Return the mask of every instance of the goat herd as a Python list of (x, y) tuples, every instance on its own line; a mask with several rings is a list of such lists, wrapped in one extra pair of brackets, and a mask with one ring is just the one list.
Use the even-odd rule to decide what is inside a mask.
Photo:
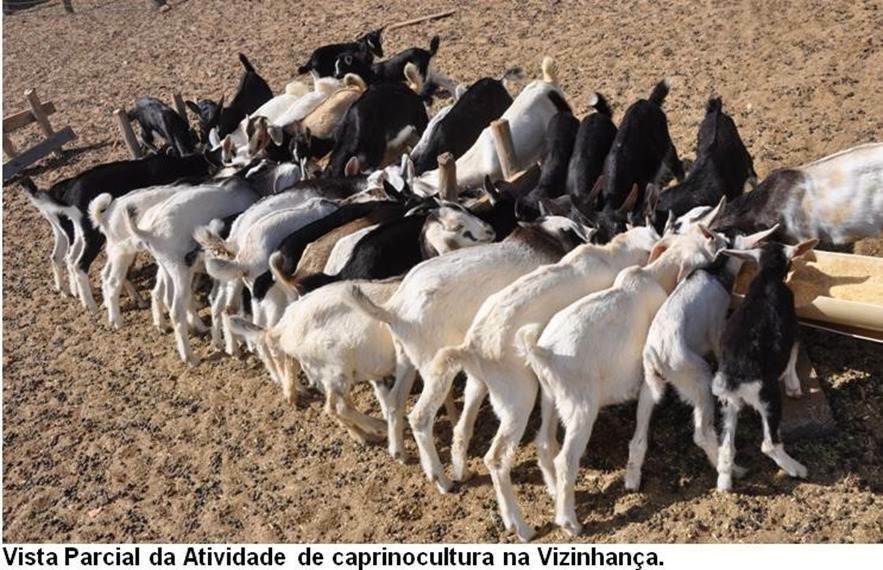
[[(203, 100), (186, 104), (198, 117), (198, 128), (156, 98), (142, 98), (130, 113), (153, 155), (93, 167), (42, 192), (26, 177), (20, 184), (54, 231), (51, 265), (56, 288), (95, 311), (87, 270), (103, 248), (108, 259), (101, 272), (102, 296), (111, 326), (121, 328), (120, 291), (141, 299), (126, 275), (138, 252), (151, 254), (158, 268), (150, 302), (154, 324), (162, 331), (168, 314), (181, 359), (196, 367), (189, 332), (210, 333), (212, 344), (232, 355), (243, 345), (258, 356), (290, 402), (300, 390), (299, 373), (325, 395), (326, 410), (359, 442), (386, 438), (391, 456), (403, 459), (403, 413), (418, 371), (423, 391), (408, 417), (426, 476), (444, 493), (452, 486), (436, 451), (432, 424), (442, 403), (456, 424), (451, 451), (454, 481), (468, 478), (467, 451), (480, 405), (487, 395), (501, 424), (485, 458), (505, 526), (524, 541), (535, 535), (520, 513), (510, 479), (511, 462), (539, 393), (542, 419), (536, 439), (539, 468), (556, 508), (555, 522), (573, 536), (582, 530), (574, 509), (575, 475), (600, 407), (637, 399), (637, 421), (624, 481), (628, 489), (639, 488), (651, 412), (669, 384), (694, 408), (695, 440), (718, 473), (717, 489), (725, 492), (745, 469), (734, 463), (734, 433), (743, 403), (760, 412), (764, 430), (762, 451), (793, 477), (805, 477), (808, 470), (784, 451), (779, 432), (782, 406), (780, 378), (789, 397), (801, 395), (795, 368), (798, 329), (792, 294), (784, 282), (791, 260), (809, 252), (819, 240), (837, 245), (880, 234), (883, 223), (883, 144), (865, 144), (799, 167), (776, 170), (757, 185), (752, 160), (719, 97), (710, 99), (699, 129), (695, 160), (686, 172), (669, 134), (663, 103), (671, 85), (664, 80), (627, 109), (617, 128), (605, 97), (595, 93), (588, 116), (576, 119), (559, 84), (555, 62), (544, 58), (541, 77), (510, 96), (518, 68), (462, 87), (433, 67), (440, 38), (384, 59), (380, 30), (352, 42), (319, 47), (299, 72), (313, 74), (312, 88), (297, 80), (276, 96), (243, 55), (244, 76), (230, 104)], [(505, 179), (489, 123), (506, 119), (521, 176)], [(742, 304), (728, 317), (730, 292), (741, 263), (751, 260), (760, 268)], [(371, 382), (386, 421), (355, 411), (350, 394), (354, 382)], [(446, 152), (455, 157), (457, 199), (440, 199), (437, 157)], [(193, 292), (197, 272), (210, 278), (211, 326), (201, 321)], [(467, 376), (463, 409), (458, 415), (451, 397), (452, 381), (461, 370)], [(724, 407), (721, 442), (714, 427), (714, 395)], [(454, 101), (430, 118), (428, 111), (437, 95)]]

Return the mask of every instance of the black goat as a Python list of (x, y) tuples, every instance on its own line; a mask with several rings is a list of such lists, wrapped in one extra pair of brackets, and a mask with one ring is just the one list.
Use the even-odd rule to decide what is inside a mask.
[(340, 55), (335, 64), (335, 77), (341, 79), (348, 73), (354, 73), (360, 76), (368, 85), (379, 82), (401, 82), (405, 80), (405, 66), (412, 62), (425, 82), (429, 79), (429, 67), (432, 59), (437, 52), (440, 42), (439, 36), (435, 36), (431, 39), (429, 50), (415, 47), (404, 50), (392, 56), (386, 60), (375, 63), (369, 62), (355, 54), (348, 53)]
[(369, 66), (373, 61), (374, 56), (383, 57), (382, 40), (381, 36), (383, 28), (366, 33), (353, 42), (330, 44), (315, 49), (306, 63), (298, 68), (298, 74), (303, 74), (311, 72), (318, 77), (328, 77), (336, 75), (335, 65), (339, 57), (349, 54), (353, 57), (365, 61)]
[(133, 109), (127, 113), (128, 119), (136, 121), (141, 126), (141, 141), (154, 152), (158, 151), (154, 139), (156, 133), (168, 143), (178, 156), (183, 156), (195, 152), (196, 142), (186, 119), (159, 99), (152, 97), (142, 97), (136, 103)]
[(594, 205), (589, 203), (590, 192), (602, 174), (606, 158), (612, 146), (618, 130), (612, 120), (612, 111), (606, 99), (599, 93), (595, 93), (589, 105), (596, 111), (589, 114), (581, 121), (568, 167), (567, 182), (567, 191), (571, 199), (571, 204), (582, 214), (588, 216), (594, 211)]

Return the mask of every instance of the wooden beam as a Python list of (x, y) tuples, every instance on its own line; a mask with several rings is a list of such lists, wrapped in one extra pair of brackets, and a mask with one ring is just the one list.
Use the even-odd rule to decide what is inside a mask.
[(792, 398), (785, 396), (783, 391), (783, 417), (781, 427), (783, 437), (788, 439), (811, 438), (823, 437), (832, 433), (837, 429), (830, 406), (823, 391), (816, 372), (803, 345), (799, 349), (796, 367), (803, 394), (800, 398)]
[(133, 130), (127, 114), (124, 109), (118, 109), (113, 113), (117, 120), (118, 126), (123, 137), (125, 143), (132, 157), (137, 159), (142, 156), (142, 149)]
[(508, 180), (518, 172), (517, 161), (508, 120), (504, 119), (501, 119), (491, 122), (490, 127), (495, 147), (501, 167), (503, 177)]
[[(25, 91), (25, 97), (28, 102), (31, 112), (40, 128), (47, 139), (52, 137), (55, 133), (52, 127), (48, 117), (43, 111), (41, 102), (35, 89), (32, 88)], [(60, 157), (61, 153), (60, 148), (53, 151), (55, 155)]]
[(449, 151), (437, 157), (437, 161), (439, 169), (439, 196), (444, 200), (455, 202), (458, 196), (458, 188), (456, 172), (456, 162), (453, 156)]
[(16, 148), (12, 142), (9, 138), (5, 130), (2, 136), (3, 148), (4, 154), (7, 160), (15, 157), (18, 153)]
[(425, 16), (411, 19), (386, 26), (383, 30), (387, 31), (396, 29), (428, 21), (448, 17), (454, 14), (458, 9), (452, 9)]
[(65, 128), (23, 152), (3, 165), (3, 181), (5, 182), (25, 168), (70, 141), (77, 138), (70, 126)]
[(73, 13), (74, 11), (72, 5), (72, 0), (63, 0), (63, 4), (65, 11), (69, 13)]
[[(11, 132), (35, 122), (36, 118), (30, 110), (25, 110), (3, 118), (3, 129), (5, 133)], [(52, 102), (41, 103), (41, 109), (44, 115), (49, 115), (56, 112), (56, 108)]]

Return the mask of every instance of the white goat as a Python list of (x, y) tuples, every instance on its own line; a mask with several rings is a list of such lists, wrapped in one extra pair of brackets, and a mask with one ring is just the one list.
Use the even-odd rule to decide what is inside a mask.
[[(548, 96), (552, 90), (565, 97), (558, 84), (557, 67), (552, 59), (547, 57), (542, 62), (543, 79), (533, 81), (525, 87), (501, 117), (509, 122), (514, 151), (518, 162), (517, 168), (525, 168), (538, 161), (546, 153), (546, 128), (549, 120), (558, 110)], [(483, 185), (486, 176), (490, 176), (492, 181), (501, 180), (502, 170), (489, 126), (479, 136), (477, 140), (456, 162), (457, 184), (460, 189), (476, 188)], [(438, 169), (424, 173), (410, 182), (416, 194), (431, 195), (438, 191)]]
[(170, 287), (172, 304), (169, 311), (179, 353), (183, 361), (194, 367), (199, 362), (192, 352), (187, 335), (185, 316), (192, 299), (192, 281), (195, 263), (194, 253), (197, 249), (197, 244), (192, 237), (194, 230), (216, 218), (223, 218), (242, 211), (257, 200), (258, 196), (249, 184), (237, 178), (233, 178), (218, 184), (201, 185), (188, 192), (176, 194), (150, 209), (141, 216), (136, 225), (129, 211), (124, 218), (130, 233), (143, 243), (157, 262), (157, 285), (152, 293), (157, 307), (166, 294), (162, 287)]
[(518, 332), (518, 340), (530, 366), (539, 380), (544, 397), (552, 405), (544, 405), (542, 411), (560, 416), (565, 429), (564, 442), (553, 463), (555, 478), (556, 523), (573, 536), (582, 531), (574, 509), (574, 483), (578, 467), (599, 411), (602, 407), (635, 399), (640, 390), (637, 434), (652, 407), (652, 397), (643, 382), (642, 351), (653, 316), (680, 279), (696, 268), (710, 263), (717, 251), (726, 245), (726, 240), (701, 225), (682, 236), (668, 235), (654, 247), (647, 267), (628, 267), (618, 274), (612, 287), (586, 296), (556, 314), (544, 328), (540, 325), (529, 325)]
[[(501, 422), (495, 438), (485, 458), (495, 486), (504, 524), (522, 540), (531, 540), (534, 531), (524, 523), (514, 497), (509, 476), (512, 456), (522, 436), (535, 401), (538, 383), (515, 346), (515, 333), (526, 325), (545, 325), (554, 314), (585, 295), (611, 286), (618, 273), (626, 267), (645, 264), (653, 247), (660, 238), (652, 227), (639, 227), (618, 235), (604, 246), (586, 244), (576, 248), (556, 263), (539, 267), (487, 298), (479, 310), (461, 345), (440, 350), (433, 361), (433, 376), (451, 381), (461, 368), (469, 378), (465, 394), (463, 412), (455, 429), (451, 452), (455, 480), (467, 478), (466, 455), (478, 411), (485, 394), (490, 393), (491, 402)], [(555, 480), (552, 459), (557, 451), (556, 423), (541, 426), (536, 438), (540, 466), (547, 486), (554, 497)], [(543, 400), (544, 407), (551, 405), (551, 401)]]
[[(433, 422), (439, 408), (449, 395), (451, 385), (447, 378), (439, 378), (433, 374), (431, 363), (438, 349), (461, 343), (477, 311), (487, 297), (538, 266), (556, 261), (568, 251), (586, 240), (582, 227), (566, 218), (548, 217), (534, 225), (518, 228), (502, 242), (480, 246), (424, 261), (408, 273), (399, 289), (382, 307), (360, 293), (358, 285), (351, 288), (351, 303), (375, 318), (387, 323), (410, 363), (420, 371), (424, 384), (422, 393), (409, 418), (420, 453), (421, 464), (429, 480), (435, 483), (441, 492), (449, 491), (452, 483), (445, 475), (437, 454), (433, 438)], [(401, 421), (393, 421), (392, 435), (400, 442)], [(392, 438), (390, 452), (397, 457), (402, 450), (392, 448)], [(395, 386), (408, 394), (411, 386)]]

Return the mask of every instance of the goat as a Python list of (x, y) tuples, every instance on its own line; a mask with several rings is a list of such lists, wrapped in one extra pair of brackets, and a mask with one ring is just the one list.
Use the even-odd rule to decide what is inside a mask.
[[(381, 439), (386, 433), (385, 422), (356, 411), (352, 406), (350, 391), (356, 382), (370, 381), (374, 386), (383, 410), (387, 413), (400, 403), (391, 401), (388, 390), (382, 385), (386, 377), (396, 374), (396, 353), (388, 329), (381, 323), (349, 307), (342, 299), (342, 291), (350, 283), (338, 283), (309, 294), (289, 306), (277, 325), (268, 328), (260, 327), (240, 318), (231, 319), (234, 330), (256, 344), (268, 347), (266, 364), (280, 377), (284, 396), (289, 403), (295, 403), (297, 374), (302, 369), (311, 383), (320, 387), (325, 395), (325, 411), (339, 422), (355, 440), (363, 444), (370, 439)], [(382, 302), (394, 293), (401, 280), (396, 278), (382, 281), (358, 281), (372, 299)]]
[(669, 133), (667, 120), (662, 105), (670, 89), (670, 82), (666, 78), (655, 86), (648, 99), (640, 99), (631, 105), (626, 111), (604, 165), (602, 199), (605, 206), (619, 207), (625, 200), (633, 186), (637, 183), (639, 190), (637, 204), (644, 204), (644, 191), (647, 183), (661, 181), (664, 166), (681, 182), (684, 178), (683, 167)]
[[(507, 529), (515, 531), (521, 540), (530, 540), (534, 533), (524, 523), (514, 498), (509, 477), (510, 457), (521, 438), (533, 407), (538, 383), (515, 348), (515, 333), (528, 324), (545, 325), (554, 314), (588, 294), (611, 286), (617, 274), (626, 267), (644, 264), (659, 237), (652, 227), (638, 227), (618, 236), (605, 246), (581, 245), (569, 252), (559, 262), (538, 267), (487, 298), (481, 306), (460, 345), (439, 349), (431, 366), (433, 376), (449, 384), (461, 368), (468, 376), (463, 412), (455, 428), (451, 452), (455, 481), (467, 479), (466, 454), (479, 408), (488, 391), (494, 409), (501, 421), (497, 434), (485, 458), (495, 486), (502, 517)], [(540, 464), (547, 487), (554, 496), (555, 479), (551, 459), (555, 452), (557, 424), (541, 426), (536, 439)]]
[(739, 474), (734, 462), (737, 419), (742, 405), (746, 403), (760, 414), (765, 438), (760, 449), (792, 477), (806, 478), (808, 469), (785, 452), (781, 439), (782, 397), (778, 382), (783, 379), (788, 396), (801, 396), (800, 381), (795, 370), (798, 347), (798, 327), (793, 294), (784, 282), (792, 260), (810, 252), (819, 241), (813, 238), (795, 246), (767, 243), (759, 250), (724, 250), (722, 254), (757, 262), (759, 270), (743, 300), (727, 322), (720, 339), (720, 366), (712, 382), (712, 392), (723, 404), (723, 430), (717, 465), (718, 476), (717, 489), (724, 492), (731, 490), (733, 473)]
[(446, 152), (450, 152), (456, 159), (463, 155), (475, 142), (483, 130), (493, 121), (500, 118), (513, 101), (505, 85), (506, 81), (523, 76), (522, 68), (513, 68), (505, 72), (499, 79), (483, 78), (473, 83), (449, 108), (441, 110), (432, 120), (421, 138), (411, 151), (410, 155), (418, 175), (430, 170), (437, 168), (437, 157)]
[[(501, 117), (509, 122), (515, 154), (518, 162), (517, 168), (525, 168), (539, 160), (547, 150), (545, 132), (549, 119), (559, 110), (548, 94), (553, 91), (563, 96), (558, 84), (557, 67), (553, 60), (547, 57), (542, 62), (543, 79), (533, 81), (525, 87)], [(456, 161), (457, 185), (460, 190), (481, 187), (486, 175), (494, 181), (502, 179), (502, 171), (490, 128), (482, 131), (475, 143)], [(438, 190), (438, 169), (425, 172), (411, 181), (413, 191), (421, 195), (434, 195)]]
[(857, 146), (800, 167), (773, 171), (754, 191), (744, 194), (731, 202), (713, 226), (719, 230), (734, 229), (744, 233), (749, 233), (780, 223), (780, 230), (774, 238), (793, 243), (813, 239), (832, 245), (848, 244), (863, 238), (880, 236), (883, 231), (883, 156), (883, 143), (871, 143)]
[[(432, 373), (431, 361), (439, 349), (461, 343), (477, 311), (486, 298), (540, 265), (556, 261), (569, 250), (586, 240), (582, 228), (567, 218), (549, 217), (518, 228), (503, 241), (456, 252), (423, 262), (408, 273), (397, 291), (386, 303), (379, 305), (362, 295), (358, 286), (352, 286), (348, 302), (374, 318), (388, 324), (395, 340), (402, 350), (400, 367), (411, 366), (419, 370), (425, 387), (408, 418), (418, 445), (422, 467), (428, 478), (443, 493), (450, 491), (451, 482), (445, 475), (436, 451), (432, 433), (434, 419), (439, 407), (448, 397), (451, 388), (448, 378), (440, 378)], [(402, 409), (390, 417), (390, 453), (395, 457), (402, 457)], [(393, 393), (410, 394), (411, 383), (393, 387)]]
[(298, 68), (298, 74), (302, 75), (311, 71), (315, 78), (321, 78), (334, 76), (336, 71), (335, 64), (340, 56), (349, 53), (364, 60), (369, 64), (373, 62), (374, 56), (383, 57), (382, 40), (382, 28), (361, 35), (355, 42), (342, 43), (325, 45), (315, 49), (306, 63)]
[(409, 88), (399, 83), (379, 83), (370, 86), (349, 108), (338, 128), (335, 142), (326, 171), (327, 176), (344, 176), (347, 172), (346, 164), (355, 158), (355, 171), (359, 172), (366, 169), (374, 169), (381, 166), (388, 149), (395, 149), (420, 136), (428, 123), (426, 111), (418, 96)]
[(291, 299), (332, 282), (349, 279), (380, 279), (401, 275), (422, 260), (438, 255), (443, 251), (449, 251), (491, 241), (495, 238), (493, 230), (463, 207), (454, 203), (442, 202), (440, 206), (427, 212), (414, 212), (401, 218), (380, 225), (357, 244), (352, 255), (338, 274), (328, 275), (321, 273), (311, 275), (297, 281), (276, 270), (282, 269), (271, 264), (276, 282), (282, 286)]
[(601, 94), (596, 92), (592, 97), (589, 104), (595, 112), (590, 113), (581, 121), (568, 167), (567, 180), (567, 192), (574, 207), (585, 216), (592, 214), (596, 208), (590, 198), (590, 193), (603, 171), (605, 160), (611, 148), (617, 133), (617, 129), (612, 120), (612, 111), (607, 101)]
[(731, 202), (742, 194), (746, 184), (756, 186), (756, 175), (751, 157), (743, 143), (733, 120), (723, 112), (721, 97), (709, 99), (706, 109), (706, 115), (700, 126), (697, 147), (697, 157), (683, 183), (661, 192), (652, 182), (647, 185), (647, 193), (657, 193), (656, 213), (672, 212), (676, 216), (681, 216), (696, 206), (713, 206), (724, 196)]
[(258, 74), (251, 63), (245, 55), (240, 53), (239, 58), (244, 70), (236, 92), (229, 105), (225, 107), (223, 97), (216, 103), (206, 99), (198, 102), (187, 100), (186, 104), (197, 116), (201, 131), (203, 142), (210, 142), (210, 133), (213, 129), (217, 128), (217, 141), (223, 140), (227, 135), (235, 130), (242, 120), (273, 98), (273, 93), (266, 81)]
[[(73, 177), (56, 182), (46, 192), (40, 192), (30, 177), (23, 177), (20, 182), (32, 203), (50, 223), (56, 241), (50, 261), (56, 288), (62, 291), (61, 276), (63, 260), (67, 266), (70, 293), (77, 295), (86, 309), (93, 312), (97, 310), (88, 279), (88, 270), (104, 245), (104, 236), (92, 225), (87, 212), (89, 203), (100, 194), (107, 193), (114, 197), (122, 196), (135, 189), (161, 184), (168, 184), (180, 178), (205, 176), (217, 167), (207, 155), (191, 155), (184, 157), (153, 155), (141, 159), (113, 162), (93, 167)], [(73, 227), (73, 237), (65, 232), (65, 218)]]
[[(517, 340), (530, 367), (538, 379), (545, 399), (544, 412), (560, 417), (565, 429), (564, 441), (551, 466), (555, 474), (556, 523), (572, 536), (582, 532), (574, 509), (574, 485), (580, 458), (588, 442), (599, 411), (602, 407), (634, 399), (639, 393), (637, 434), (643, 432), (642, 423), (649, 421), (648, 413), (652, 408), (652, 397), (642, 378), (642, 351), (653, 316), (679, 281), (694, 269), (709, 264), (718, 250), (725, 246), (726, 240), (698, 223), (688, 234), (666, 237), (654, 246), (646, 267), (628, 267), (620, 272), (610, 288), (590, 294), (555, 314), (544, 328), (540, 325), (529, 325), (519, 331)], [(543, 420), (545, 426), (556, 425), (558, 420), (547, 418)], [(638, 446), (634, 438), (630, 447)]]
[[(678, 285), (656, 314), (650, 327), (643, 351), (644, 382), (648, 385), (655, 404), (661, 401), (667, 383), (673, 386), (683, 401), (693, 406), (694, 432), (694, 443), (701, 448), (716, 470), (718, 461), (718, 442), (714, 424), (714, 405), (711, 390), (712, 370), (705, 358), (713, 354), (718, 361), (720, 357), (720, 341), (730, 303), (730, 294), (742, 263), (741, 259), (719, 255), (710, 267), (696, 270)], [(646, 451), (646, 434), (643, 434), (629, 459), (625, 477), (625, 489), (636, 490), (640, 487), (642, 465)], [(731, 243), (735, 249), (748, 250), (756, 248), (778, 228), (773, 228), (748, 236), (736, 235)], [(736, 472), (741, 475), (745, 471), (736, 465)]]
[(150, 149), (157, 153), (153, 134), (159, 134), (174, 150), (179, 157), (195, 152), (196, 145), (187, 120), (160, 100), (153, 97), (142, 97), (136, 103), (133, 109), (127, 113), (128, 119), (137, 121), (141, 128), (141, 140)]
[(310, 113), (300, 120), (298, 126), (300, 130), (306, 132), (311, 138), (312, 148), (318, 151), (311, 156), (319, 157), (329, 153), (333, 145), (337, 129), (351, 107), (367, 89), (367, 85), (356, 75), (348, 74), (343, 78), (344, 86), (333, 93)]
[(192, 236), (197, 227), (205, 225), (217, 218), (223, 218), (244, 210), (258, 199), (258, 194), (244, 181), (235, 177), (216, 184), (207, 184), (183, 193), (176, 194), (144, 213), (135, 224), (131, 211), (124, 217), (129, 233), (144, 244), (157, 263), (157, 283), (152, 292), (154, 323), (160, 324), (162, 299), (171, 299), (169, 311), (179, 354), (183, 361), (191, 366), (196, 366), (198, 362), (190, 347), (184, 315), (192, 300), (192, 279), (199, 248)]
[(548, 95), (558, 112), (550, 118), (546, 130), (547, 151), (542, 164), (542, 173), (537, 185), (530, 193), (518, 200), (516, 204), (516, 215), (520, 220), (531, 221), (541, 215), (540, 208), (541, 201), (552, 199), (566, 192), (569, 161), (573, 152), (576, 136), (580, 126), (579, 121), (575, 118), (569, 105), (559, 93), (551, 91)]

